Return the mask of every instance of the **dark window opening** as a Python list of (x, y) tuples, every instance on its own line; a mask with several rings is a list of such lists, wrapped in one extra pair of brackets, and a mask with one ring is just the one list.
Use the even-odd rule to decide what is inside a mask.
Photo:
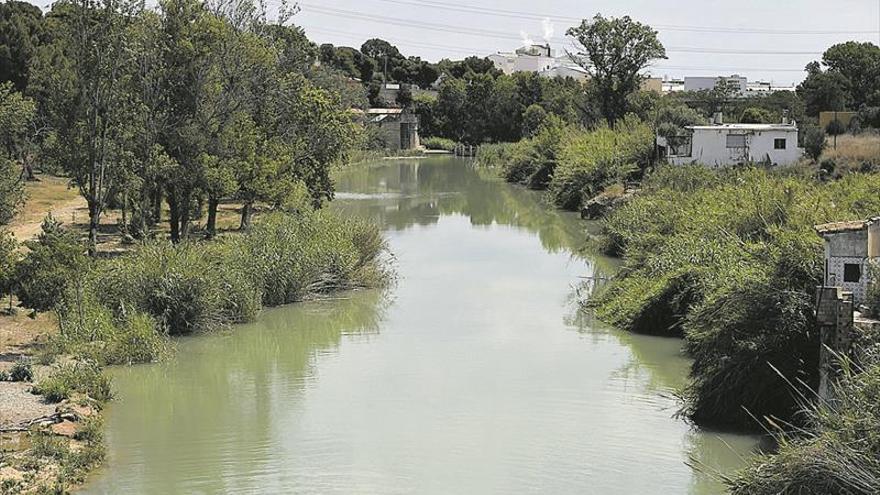
[(726, 148), (745, 148), (747, 145), (746, 135), (742, 134), (728, 134), (726, 137)]
[(774, 140), (774, 149), (779, 150), (785, 150), (787, 146), (787, 140), (783, 138), (779, 138)]
[(858, 283), (861, 278), (861, 264), (848, 264), (844, 264), (844, 282), (854, 283)]

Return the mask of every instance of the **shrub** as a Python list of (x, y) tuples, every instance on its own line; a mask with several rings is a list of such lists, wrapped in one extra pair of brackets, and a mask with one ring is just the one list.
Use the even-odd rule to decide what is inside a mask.
[(60, 300), (69, 281), (75, 278), (76, 274), (82, 272), (88, 263), (84, 247), (76, 234), (65, 229), (50, 215), (43, 221), (42, 230), (36, 241), (29, 241), (25, 243), (29, 251), (17, 266), (17, 295), (24, 306), (39, 311), (51, 310)]
[(770, 111), (766, 109), (757, 107), (749, 107), (744, 110), (740, 120), (741, 123), (759, 124), (770, 123), (774, 121), (774, 117)]
[(16, 265), (18, 258), (17, 250), (18, 245), (13, 235), (7, 231), (0, 230), (0, 304), (2, 304), (2, 300), (6, 295), (11, 295), (14, 289)]
[(557, 207), (572, 210), (578, 209), (586, 199), (596, 195), (609, 185), (625, 181), (641, 172), (650, 162), (653, 152), (654, 134), (649, 126), (641, 122), (632, 115), (617, 124), (615, 129), (604, 127), (588, 132), (571, 133), (562, 145), (559, 154), (559, 164), (556, 168), (550, 183), (549, 194), (552, 201)]
[(844, 134), (846, 131), (846, 126), (839, 120), (835, 119), (828, 123), (825, 129), (826, 134), (832, 136), (838, 136)]
[[(880, 209), (880, 198), (874, 193), (880, 185), (879, 175), (850, 174), (835, 182), (817, 183), (808, 178), (752, 169), (711, 172), (697, 168), (670, 169), (661, 167), (645, 180), (643, 191), (605, 219), (603, 226), (611, 250), (625, 255), (625, 270), (594, 302), (601, 317), (627, 330), (684, 335), (688, 353), (694, 357), (691, 385), (684, 391), (689, 415), (701, 424), (720, 424), (739, 427), (756, 427), (753, 417), (775, 416), (792, 421), (798, 406), (792, 394), (778, 392), (787, 389), (786, 381), (816, 384), (818, 337), (813, 320), (812, 307), (815, 287), (822, 279), (822, 242), (813, 230), (813, 225), (848, 218), (863, 218)], [(692, 180), (683, 176), (693, 172)]]
[(112, 394), (109, 377), (103, 374), (98, 364), (94, 362), (76, 361), (76, 362), (59, 365), (50, 375), (39, 382), (34, 388), (34, 392), (45, 397), (49, 402), (60, 402), (71, 397), (76, 392), (81, 393), (99, 402), (106, 402), (112, 398)]
[(814, 161), (818, 161), (818, 160), (827, 146), (825, 130), (817, 128), (808, 128), (804, 136), (804, 143), (803, 143), (806, 154)]
[(810, 428), (789, 432), (777, 430), (775, 438), (779, 446), (778, 452), (755, 457), (744, 470), (724, 479), (731, 493), (738, 495), (802, 494), (807, 495), (842, 494), (867, 494), (880, 493), (880, 399), (880, 368), (874, 356), (860, 368), (849, 362), (844, 363), (842, 378), (833, 385), (834, 400), (805, 405), (804, 413)]
[(33, 373), (32, 366), (29, 360), (23, 358), (16, 361), (10, 369), (8, 375), (10, 380), (16, 382), (29, 381), (33, 381)]
[(11, 220), (18, 209), (24, 202), (26, 195), (24, 183), (21, 179), (21, 171), (15, 162), (4, 157), (0, 157), (0, 225), (5, 225)]
[(456, 143), (453, 140), (439, 137), (428, 137), (423, 140), (422, 143), (427, 149), (432, 150), (442, 150), (451, 152), (455, 150)]
[(547, 112), (543, 107), (537, 104), (532, 104), (523, 111), (522, 123), (523, 121), (522, 135), (527, 138), (534, 137), (539, 131), (544, 124), (547, 118)]
[(386, 248), (384, 238), (376, 226), (356, 219), (345, 219), (325, 211), (297, 214), (278, 213), (265, 216), (246, 234), (203, 243), (185, 243), (177, 246), (159, 242), (148, 243), (134, 253), (98, 264), (85, 272), (66, 288), (63, 299), (57, 307), (61, 331), (51, 342), (57, 352), (68, 352), (105, 364), (115, 364), (151, 361), (161, 356), (169, 346), (166, 336), (214, 329), (223, 325), (252, 320), (263, 305), (280, 305), (335, 290), (381, 286), (390, 278), (381, 256)]
[(868, 316), (876, 318), (880, 317), (880, 266), (876, 263), (870, 263), (868, 269), (869, 284), (866, 296), (866, 305), (868, 308)]

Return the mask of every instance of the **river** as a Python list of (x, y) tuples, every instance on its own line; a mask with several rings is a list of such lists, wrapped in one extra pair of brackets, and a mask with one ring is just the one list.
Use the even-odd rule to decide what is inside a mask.
[(392, 289), (342, 293), (331, 299), (265, 310), (257, 322), (218, 333), (180, 339), (175, 356), (162, 364), (113, 369), (117, 398), (107, 410), (108, 461), (81, 491), (89, 494), (256, 493), (385, 494), (408, 493), (488, 494), (492, 493), (721, 494), (722, 486), (690, 464), (728, 472), (740, 467), (755, 445), (754, 437), (702, 431), (673, 416), (678, 406), (672, 394), (686, 382), (689, 360), (681, 354), (679, 340), (633, 335), (607, 327), (578, 308), (577, 299), (614, 271), (617, 262), (584, 249), (583, 223), (575, 215), (554, 211), (542, 203), (539, 194), (510, 186), (455, 159), (443, 157), (418, 160), (387, 161), (346, 171), (340, 176), (334, 209), (379, 221), (387, 233), (398, 278)]

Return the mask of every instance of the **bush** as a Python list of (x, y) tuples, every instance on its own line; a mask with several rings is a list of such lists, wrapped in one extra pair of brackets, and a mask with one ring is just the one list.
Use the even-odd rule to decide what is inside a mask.
[(752, 459), (748, 467), (725, 480), (731, 493), (738, 495), (769, 495), (783, 494), (814, 495), (837, 494), (869, 494), (880, 493), (880, 400), (880, 368), (875, 357), (871, 357), (860, 369), (852, 363), (844, 363), (843, 377), (833, 386), (834, 400), (806, 406), (803, 412), (810, 427), (793, 432), (777, 431), (775, 435), (779, 448), (775, 454), (762, 455)]
[(759, 124), (772, 123), (774, 120), (772, 113), (767, 109), (756, 107), (749, 107), (744, 110), (740, 120), (741, 123)]
[(39, 311), (51, 310), (60, 300), (69, 281), (84, 270), (88, 263), (84, 247), (76, 234), (65, 229), (50, 215), (43, 221), (42, 230), (36, 241), (29, 241), (25, 243), (29, 251), (18, 265), (16, 274), (17, 286), (16, 293), (24, 306)]
[(223, 325), (253, 320), (263, 305), (280, 305), (336, 290), (381, 286), (390, 278), (381, 258), (386, 248), (384, 239), (377, 227), (367, 222), (343, 218), (324, 211), (295, 214), (278, 213), (265, 216), (246, 235), (223, 238), (209, 243), (185, 243), (177, 246), (160, 242), (148, 243), (134, 253), (101, 263), (88, 270), (66, 289), (58, 310), (61, 332), (51, 342), (57, 352), (69, 352), (107, 365), (151, 361), (161, 356), (168, 347), (166, 336), (211, 330)]
[(427, 149), (432, 150), (442, 150), (451, 152), (455, 150), (456, 143), (453, 140), (439, 137), (428, 137), (423, 140), (422, 143)]
[(813, 292), (822, 279), (822, 242), (812, 229), (815, 224), (850, 218), (865, 218), (880, 209), (880, 198), (874, 192), (880, 185), (880, 175), (851, 174), (836, 182), (818, 183), (806, 178), (756, 169), (746, 169), (711, 172), (698, 168), (660, 168), (645, 180), (643, 191), (605, 219), (603, 226), (610, 249), (625, 256), (625, 270), (594, 302), (601, 318), (627, 330), (684, 336), (688, 353), (693, 356), (692, 383), (685, 392), (688, 414), (701, 424), (718, 424), (746, 428), (756, 427), (753, 417), (773, 416), (791, 421), (799, 407), (792, 394), (778, 392), (789, 388), (786, 381), (816, 385), (818, 338), (812, 314)]
[(826, 134), (832, 136), (838, 136), (844, 134), (846, 131), (846, 126), (839, 120), (835, 119), (828, 123), (825, 129)]
[(33, 381), (33, 373), (32, 366), (29, 360), (25, 359), (18, 359), (13, 365), (9, 371), (9, 380), (16, 382), (29, 381)]
[(559, 163), (554, 172), (549, 189), (549, 195), (554, 205), (564, 209), (577, 210), (584, 201), (596, 195), (606, 187), (635, 177), (648, 166), (653, 155), (654, 143), (654, 134), (649, 126), (641, 122), (632, 115), (617, 124), (615, 129), (604, 127), (591, 131), (570, 134), (561, 147), (559, 154)]
[(524, 110), (522, 119), (523, 123), (522, 135), (527, 138), (534, 137), (539, 131), (544, 124), (547, 118), (547, 113), (543, 107), (537, 104), (532, 104)]
[(875, 262), (869, 264), (868, 271), (869, 283), (865, 303), (868, 308), (868, 316), (875, 318), (880, 318), (880, 265)]
[(817, 128), (808, 128), (804, 137), (804, 148), (807, 155), (814, 161), (818, 161), (827, 146), (826, 138), (826, 134), (824, 130)]
[(94, 362), (76, 361), (77, 362), (59, 365), (48, 377), (40, 381), (34, 388), (34, 392), (45, 397), (50, 402), (60, 402), (71, 397), (75, 393), (81, 393), (99, 402), (106, 402), (112, 398), (112, 394), (109, 377), (103, 374), (98, 364)]

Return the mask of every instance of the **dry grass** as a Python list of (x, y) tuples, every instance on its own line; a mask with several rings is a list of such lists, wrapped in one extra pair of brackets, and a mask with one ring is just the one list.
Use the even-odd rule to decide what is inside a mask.
[(830, 159), (840, 162), (871, 162), (876, 164), (880, 164), (880, 135), (871, 133), (856, 135), (842, 135), (837, 137), (837, 147), (834, 146), (834, 137), (828, 138), (828, 147), (822, 156), (822, 160)]

